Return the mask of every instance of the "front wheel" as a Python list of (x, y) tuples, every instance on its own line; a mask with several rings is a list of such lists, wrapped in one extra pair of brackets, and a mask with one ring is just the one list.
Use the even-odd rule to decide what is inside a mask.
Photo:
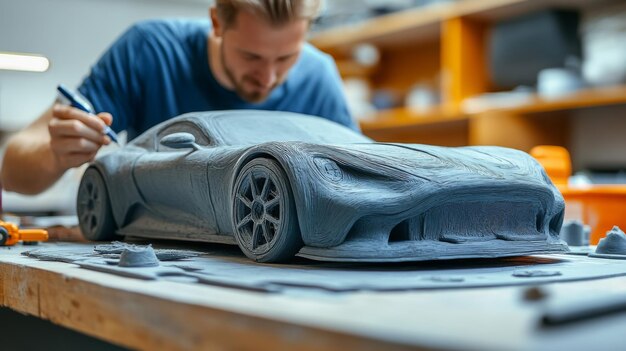
[(109, 197), (104, 179), (100, 172), (94, 168), (88, 168), (85, 172), (83, 176), (79, 187), (77, 199), (77, 213), (79, 220), (79, 225), (83, 235), (86, 239), (94, 241), (114, 240), (120, 238), (115, 233), (115, 225)]
[(239, 246), (248, 257), (258, 262), (277, 262), (291, 259), (303, 245), (299, 230), (294, 199), (286, 174), (275, 160), (263, 158), (259, 158), (251, 161), (243, 167), (234, 184), (232, 204), (232, 222), (235, 237)]

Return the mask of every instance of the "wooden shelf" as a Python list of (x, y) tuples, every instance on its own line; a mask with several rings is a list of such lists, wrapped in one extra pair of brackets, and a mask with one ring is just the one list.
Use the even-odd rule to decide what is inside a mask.
[(413, 41), (421, 39), (436, 38), (440, 32), (439, 23), (448, 18), (486, 10), (498, 6), (525, 1), (527, 0), (462, 0), (456, 3), (437, 4), (403, 11), (377, 17), (360, 23), (333, 28), (316, 34), (309, 40), (312, 44), (323, 50), (343, 46), (351, 46), (361, 43), (369, 43), (381, 45), (390, 45), (402, 43), (408, 40)]
[(594, 0), (460, 0), (456, 2), (430, 5), (393, 13), (373, 18), (359, 23), (333, 28), (316, 33), (309, 39), (312, 44), (323, 50), (331, 50), (339, 48), (346, 49), (360, 43), (370, 43), (383, 47), (438, 39), (441, 30), (440, 26), (441, 22), (458, 17), (468, 17), (488, 21), (493, 21), (544, 8), (556, 6), (582, 8), (598, 2)]
[(364, 134), (378, 141), (387, 142), (398, 142), (432, 144), (450, 146), (461, 146), (469, 143), (469, 118), (465, 115), (450, 113), (446, 108), (438, 108), (419, 112), (406, 108), (398, 108), (378, 113), (375, 119), (369, 120), (361, 120), (360, 125)]
[(361, 120), (360, 125), (364, 132), (386, 129), (392, 129), (408, 127), (429, 125), (442, 124), (467, 120), (468, 116), (461, 114), (455, 114), (447, 112), (445, 108), (434, 108), (427, 111), (416, 111), (409, 108), (398, 108), (378, 112), (374, 118)]
[(366, 77), (370, 76), (377, 70), (378, 66), (375, 65), (369, 66), (358, 64), (357, 62), (350, 60), (336, 60), (337, 68), (341, 73), (343, 77)]
[(471, 111), (463, 111), (467, 114), (473, 114), (473, 115), (491, 112), (502, 112), (514, 114), (529, 114), (568, 110), (622, 104), (626, 104), (626, 85), (586, 89), (562, 97), (547, 99), (536, 96), (532, 97), (530, 102), (514, 106), (506, 107), (493, 107), (485, 104), (484, 108)]
[[(495, 107), (486, 105), (479, 111), (462, 111), (454, 113), (454, 109), (439, 108), (420, 113), (405, 108), (401, 108), (380, 112), (375, 119), (361, 121), (361, 127), (364, 134), (378, 141), (391, 142), (417, 143), (450, 146), (477, 145), (494, 145), (505, 146), (527, 151), (537, 145), (559, 145), (564, 146), (568, 144), (570, 119), (567, 112), (571, 110), (621, 104), (626, 104), (626, 86), (619, 86), (584, 90), (558, 99), (545, 100), (535, 96), (527, 103), (509, 107)], [(550, 117), (544, 115), (549, 112)]]
[(531, 97), (530, 102), (509, 107), (491, 106), (487, 103), (479, 109), (463, 110), (458, 113), (450, 112), (451, 110), (443, 108), (437, 108), (424, 112), (416, 112), (406, 108), (398, 108), (379, 112), (374, 119), (360, 121), (361, 127), (365, 133), (373, 131), (442, 124), (461, 121), (487, 114), (499, 113), (504, 114), (532, 114), (579, 109), (611, 105), (626, 104), (626, 86), (615, 86), (611, 87), (596, 88), (583, 90), (559, 98), (545, 99), (538, 96)]

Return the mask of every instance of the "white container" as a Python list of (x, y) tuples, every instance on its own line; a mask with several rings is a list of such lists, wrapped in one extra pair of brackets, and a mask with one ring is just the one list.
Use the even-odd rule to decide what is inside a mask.
[(538, 76), (537, 91), (540, 96), (544, 98), (556, 98), (573, 93), (585, 87), (585, 85), (579, 74), (572, 70), (565, 68), (550, 68), (540, 71)]

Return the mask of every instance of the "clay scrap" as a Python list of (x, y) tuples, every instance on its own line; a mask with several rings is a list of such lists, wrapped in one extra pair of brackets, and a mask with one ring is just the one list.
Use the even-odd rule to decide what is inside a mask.
[[(126, 250), (132, 250), (130, 251), (141, 250), (147, 246), (143, 246), (116, 241), (106, 244), (102, 244), (94, 246), (94, 252), (109, 258), (117, 258)], [(174, 261), (197, 256), (201, 254), (200, 252), (186, 250), (166, 249), (152, 249), (159, 261)]]
[(560, 231), (560, 238), (568, 244), (570, 250), (569, 254), (580, 255), (588, 255), (592, 250), (589, 246), (590, 235), (591, 229), (589, 225), (585, 225), (579, 220), (565, 220)]
[(589, 256), (594, 257), (602, 258), (621, 259), (626, 259), (626, 235), (618, 226), (614, 226), (611, 230), (607, 232), (606, 236), (600, 240), (598, 244), (594, 253), (589, 254)]

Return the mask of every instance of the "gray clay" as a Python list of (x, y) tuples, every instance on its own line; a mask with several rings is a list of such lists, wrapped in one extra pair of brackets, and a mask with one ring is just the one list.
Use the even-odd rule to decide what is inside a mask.
[(118, 151), (99, 157), (85, 172), (80, 186), (77, 203), (80, 226), (85, 237), (92, 240), (109, 240), (127, 235), (154, 238), (177, 239), (237, 244), (249, 258), (263, 262), (284, 261), (296, 255), (319, 260), (338, 261), (411, 261), (460, 258), (514, 256), (567, 251), (567, 246), (558, 236), (564, 214), (564, 201), (539, 164), (525, 152), (497, 147), (474, 147), (452, 148), (412, 144), (377, 143), (349, 129), (324, 119), (285, 112), (243, 110), (239, 111), (194, 113), (184, 115), (155, 126)]
[(513, 272), (512, 276), (520, 278), (526, 278), (547, 277), (560, 276), (562, 273), (559, 271), (554, 271), (534, 270), (524, 270), (520, 271), (517, 271)]
[(606, 236), (600, 240), (596, 248), (596, 252), (589, 255), (593, 257), (607, 258), (626, 259), (626, 235), (618, 226), (614, 226), (611, 230), (607, 232)]
[(433, 276), (425, 278), (425, 280), (429, 280), (434, 282), (453, 283), (460, 283), (465, 281), (465, 278), (452, 276), (453, 277), (443, 276)]
[(121, 267), (154, 267), (159, 266), (159, 261), (151, 245), (146, 246), (139, 246), (129, 247), (123, 250), (120, 257), (118, 265)]
[(587, 224), (585, 224), (583, 228), (584, 238), (584, 245), (589, 245), (590, 243), (591, 226)]
[(581, 256), (558, 255), (500, 259), (496, 261), (454, 260), (427, 262), (410, 262), (390, 265), (351, 263), (307, 262), (303, 264), (259, 265), (243, 257), (235, 250), (222, 246), (217, 250), (212, 250), (210, 255), (204, 255), (177, 262), (163, 262), (157, 267), (143, 267), (127, 268), (109, 264), (106, 254), (99, 254), (88, 244), (44, 244), (40, 248), (22, 253), (26, 256), (37, 259), (70, 262), (86, 269), (145, 280), (171, 280), (216, 286), (223, 286), (252, 291), (280, 292), (300, 291), (307, 288), (311, 291), (344, 292), (363, 290), (380, 291), (397, 291), (427, 289), (448, 289), (526, 285), (533, 285), (562, 282), (594, 280), (626, 275), (626, 267), (621, 260), (598, 259)]
[(585, 233), (584, 226), (582, 222), (578, 220), (572, 220), (570, 221), (565, 221), (561, 229), (560, 234), (561, 239), (565, 241), (569, 246), (585, 246)]
[(560, 233), (560, 238), (568, 244), (570, 250), (567, 254), (578, 255), (587, 255), (593, 250), (589, 245), (589, 240), (591, 229), (589, 225), (584, 225), (580, 220), (566, 220), (563, 224)]
[[(117, 258), (119, 259), (124, 250), (134, 247), (135, 245), (117, 241), (107, 244), (96, 245), (93, 250), (103, 257), (112, 258)], [(153, 249), (154, 252), (159, 261), (174, 261), (198, 256), (200, 253), (195, 251), (171, 249)]]

